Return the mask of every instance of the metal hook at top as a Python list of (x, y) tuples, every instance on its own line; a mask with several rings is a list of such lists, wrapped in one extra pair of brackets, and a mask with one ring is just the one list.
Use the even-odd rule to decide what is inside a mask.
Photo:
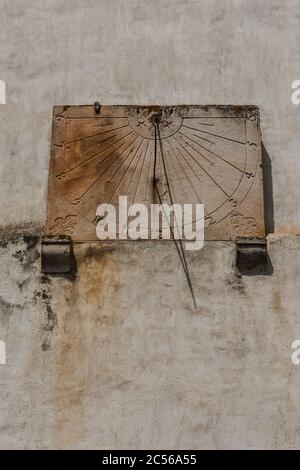
[(150, 119), (152, 123), (154, 126), (159, 124), (161, 119), (162, 113), (161, 111), (157, 112), (153, 112), (151, 115)]

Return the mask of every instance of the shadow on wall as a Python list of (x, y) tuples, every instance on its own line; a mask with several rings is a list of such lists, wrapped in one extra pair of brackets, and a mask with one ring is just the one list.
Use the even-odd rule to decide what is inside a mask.
[(265, 229), (266, 235), (274, 232), (274, 216), (273, 193), (272, 170), (272, 164), (271, 159), (262, 141), (262, 164), (263, 182), (264, 204)]
[[(237, 255), (236, 262), (238, 270), (240, 274), (249, 276), (264, 275), (273, 275), (273, 266), (267, 250), (267, 244), (266, 240), (256, 241), (246, 239), (237, 243)], [(262, 143), (262, 165), (263, 183), (264, 205), (265, 229), (266, 236), (267, 235), (274, 232), (274, 214), (273, 195), (272, 172), (272, 165), (270, 157), (266, 150), (263, 141)]]

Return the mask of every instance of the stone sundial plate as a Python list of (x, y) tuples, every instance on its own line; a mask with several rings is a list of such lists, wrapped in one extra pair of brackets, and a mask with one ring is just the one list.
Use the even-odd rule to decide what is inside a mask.
[[(48, 207), (46, 229), (46, 235), (71, 235), (73, 241), (96, 241), (96, 209), (99, 204), (110, 203), (118, 207), (119, 195), (128, 195), (128, 204), (142, 203), (148, 206), (157, 202), (153, 188), (154, 137), (153, 114), (161, 113), (159, 128), (162, 146), (174, 202), (182, 204), (193, 203), (203, 203), (205, 208), (205, 240), (234, 240), (238, 237), (264, 237), (263, 197), (261, 159), (261, 141), (258, 108), (253, 106), (170, 106), (166, 107), (144, 106), (101, 106), (100, 113), (96, 115), (94, 106), (56, 106), (54, 110), (48, 197)], [(158, 150), (156, 176), (165, 202), (170, 202), (160, 153)]]

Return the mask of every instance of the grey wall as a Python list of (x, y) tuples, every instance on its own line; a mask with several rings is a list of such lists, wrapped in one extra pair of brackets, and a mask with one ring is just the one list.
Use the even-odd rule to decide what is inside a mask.
[[(7, 105), (0, 105), (0, 182), (0, 223), (2, 230), (0, 285), (0, 338), (6, 341), (8, 365), (0, 367), (0, 447), (25, 448), (211, 448), (297, 448), (299, 444), (299, 370), (290, 362), (291, 342), (300, 336), (298, 287), (300, 246), (299, 161), (300, 108), (291, 103), (291, 82), (299, 78), (300, 0), (233, 1), (203, 0), (81, 0), (0, 0), (0, 79), (5, 80), (7, 88)], [(52, 107), (57, 104), (89, 104), (96, 100), (109, 104), (255, 104), (260, 105), (263, 142), (272, 163), (275, 233), (269, 239), (269, 249), (274, 269), (273, 276), (239, 277), (234, 268), (234, 244), (208, 242), (199, 254), (189, 255), (199, 308), (192, 310), (183, 277), (172, 244), (142, 246), (138, 243), (113, 246), (107, 251), (102, 247), (77, 246), (78, 276), (75, 282), (40, 277), (39, 244), (29, 247), (21, 237), (15, 240), (13, 235), (27, 233), (38, 234), (44, 223), (50, 142)]]
[(300, 173), (298, 149), (300, 127), (299, 110), (290, 100), (292, 81), (299, 78), (300, 0), (253, 0), (216, 1), (212, 0), (96, 0), (79, 1), (73, 0), (19, 0), (1, 0), (1, 26), (0, 30), (1, 60), (0, 67), (1, 79), (7, 82), (7, 105), (0, 108), (1, 128), (1, 224), (29, 222), (43, 223), (45, 214), (45, 199), (49, 152), (49, 142), (52, 107), (57, 104), (88, 104), (98, 100), (106, 104), (258, 104), (261, 109), (263, 140), (273, 163), (275, 215), (278, 228), (287, 225), (299, 226), (300, 217), (298, 183)]

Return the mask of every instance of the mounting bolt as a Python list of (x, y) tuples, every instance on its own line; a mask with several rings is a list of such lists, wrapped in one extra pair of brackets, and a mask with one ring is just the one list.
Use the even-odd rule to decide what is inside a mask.
[(101, 106), (99, 102), (94, 102), (94, 109), (96, 114), (100, 114), (100, 112)]
[(151, 113), (150, 120), (151, 121), (153, 125), (159, 124), (160, 121), (162, 116), (162, 111), (160, 110), (161, 111), (156, 111)]

